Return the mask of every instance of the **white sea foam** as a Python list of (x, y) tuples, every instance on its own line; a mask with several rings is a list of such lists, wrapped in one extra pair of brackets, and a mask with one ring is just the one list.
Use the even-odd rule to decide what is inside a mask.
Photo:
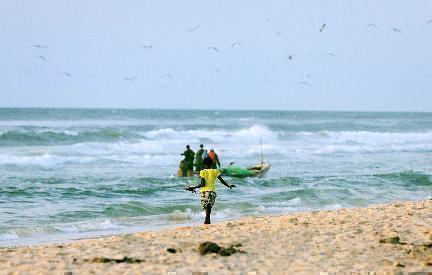
[[(165, 216), (166, 220), (171, 221), (181, 222), (182, 221), (201, 221), (205, 216), (205, 212), (202, 210), (196, 212), (191, 210), (192, 209), (187, 209), (184, 211), (176, 210), (172, 213)], [(228, 208), (226, 208), (221, 210), (217, 210), (213, 209), (211, 217), (214, 221), (215, 220), (219, 221), (241, 216), (241, 211), (239, 210)]]
[(96, 231), (103, 231), (118, 230), (124, 228), (124, 226), (120, 224), (114, 222), (110, 219), (106, 219), (102, 220), (92, 220), (79, 223), (67, 224), (65, 224), (54, 226), (55, 229), (61, 232), (68, 233), (76, 233)]
[(191, 209), (185, 209), (187, 210), (183, 212), (179, 210), (176, 210), (172, 213), (167, 215), (166, 218), (167, 220), (172, 221), (184, 221), (191, 220), (194, 218), (198, 218), (200, 215), (200, 213), (193, 213)]
[(9, 232), (1, 233), (0, 234), (0, 241), (9, 241), (18, 240), (19, 238), (18, 234), (17, 234), (13, 231), (7, 231)]
[(289, 200), (283, 201), (276, 201), (268, 202), (264, 205), (266, 206), (279, 207), (290, 207), (297, 206), (301, 205), (302, 202), (300, 197), (296, 197), (294, 198)]
[(313, 141), (311, 140), (335, 143), (342, 144), (340, 143), (354, 144), (384, 145), (391, 144), (405, 144), (410, 143), (425, 142), (432, 143), (432, 132), (420, 132), (418, 133), (414, 132), (402, 133), (380, 132), (356, 131), (321, 131), (317, 132), (298, 132), (297, 134), (298, 138), (303, 139), (307, 141)]
[[(163, 154), (170, 153), (173, 147), (176, 148), (183, 149), (185, 142), (181, 142), (168, 140), (164, 141), (154, 140), (141, 140), (137, 141), (122, 141), (113, 143), (97, 142), (93, 142), (77, 143), (77, 144), (60, 147), (57, 147), (64, 151), (77, 153), (80, 154), (105, 155), (120, 154)], [(177, 150), (176, 153), (180, 153)]]
[(67, 135), (74, 136), (78, 136), (79, 134), (79, 132), (78, 131), (70, 130), (64, 130), (64, 131), (63, 133)]
[(167, 139), (174, 142), (175, 140), (188, 141), (191, 143), (195, 142), (198, 143), (202, 139), (206, 139), (211, 140), (217, 143), (222, 142), (247, 142), (247, 141), (256, 143), (261, 138), (269, 141), (277, 139), (277, 133), (269, 130), (265, 127), (261, 125), (254, 125), (250, 127), (236, 131), (207, 130), (181, 130), (177, 131), (171, 128), (167, 128), (141, 133), (141, 135), (149, 139), (165, 140)]
[(409, 144), (421, 142), (427, 142), (432, 143), (432, 132), (420, 133), (390, 133), (372, 132), (360, 131), (354, 132), (350, 131), (334, 132), (327, 131), (329, 132), (324, 132), (329, 138), (335, 142), (342, 143), (352, 143), (374, 145), (402, 144)]
[[(50, 146), (45, 150), (38, 147), (29, 147), (25, 150), (11, 148), (0, 155), (0, 165), (35, 165), (45, 167), (49, 167), (68, 164), (88, 163), (100, 160), (134, 163), (145, 166), (152, 165), (176, 166), (178, 161), (182, 158), (180, 154), (184, 149), (184, 144), (189, 144), (193, 147), (201, 143), (205, 143), (207, 149), (214, 147), (222, 161), (237, 161), (241, 159), (255, 159), (259, 156), (260, 150), (259, 139), (263, 138), (263, 150), (266, 156), (304, 156), (311, 154), (350, 153), (393, 152), (414, 151), (432, 151), (432, 132), (412, 133), (388, 133), (357, 131), (332, 131), (287, 133), (272, 131), (261, 125), (255, 125), (237, 131), (177, 130), (166, 128), (141, 133), (144, 139), (136, 140), (123, 140), (116, 142), (86, 142), (69, 145)], [(73, 131), (67, 134), (73, 135), (77, 133)]]
[(95, 160), (95, 158), (89, 157), (77, 157), (59, 156), (47, 154), (42, 154), (44, 155), (28, 156), (6, 155), (0, 155), (0, 165), (31, 165), (47, 167), (66, 164), (67, 163), (87, 163)]

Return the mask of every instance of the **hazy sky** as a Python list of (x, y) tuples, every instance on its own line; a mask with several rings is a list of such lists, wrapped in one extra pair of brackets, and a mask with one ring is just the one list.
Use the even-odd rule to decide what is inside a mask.
[[(1, 0), (0, 8), (0, 107), (96, 107), (238, 109), (414, 111), (432, 111), (432, 20), (432, 1), (385, 0), (331, 1), (260, 1), (252, 0), (176, 1), (80, 0), (69, 1), (53, 0)], [(323, 23), (327, 24), (323, 31), (319, 31)], [(35, 44), (49, 47), (38, 49)], [(148, 49), (139, 45), (152, 45)], [(241, 44), (230, 48), (236, 42)]]

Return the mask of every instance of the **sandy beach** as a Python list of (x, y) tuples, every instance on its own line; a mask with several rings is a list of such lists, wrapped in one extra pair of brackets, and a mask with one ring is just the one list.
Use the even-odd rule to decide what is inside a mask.
[[(173, 272), (180, 274), (190, 274), (194, 272), (207, 272), (211, 274), (262, 274), (337, 272), (365, 272), (432, 271), (432, 200), (410, 202), (396, 202), (384, 205), (376, 205), (365, 208), (342, 209), (331, 211), (318, 211), (267, 217), (248, 217), (233, 221), (223, 222), (207, 226), (182, 227), (155, 232), (145, 232), (87, 240), (76, 241), (72, 243), (0, 249), (0, 272), (7, 274), (24, 274), (28, 273), (85, 274), (123, 273), (130, 274), (166, 274)], [(217, 249), (220, 253), (209, 253), (202, 256), (198, 247), (202, 242), (213, 242), (225, 249)], [(227, 257), (220, 254), (232, 254)]]

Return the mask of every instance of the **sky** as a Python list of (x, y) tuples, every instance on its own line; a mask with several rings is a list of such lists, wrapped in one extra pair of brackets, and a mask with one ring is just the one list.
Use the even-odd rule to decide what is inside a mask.
[(432, 20), (432, 1), (428, 0), (330, 0), (282, 1), (232, 0), (197, 1), (187, 0), (164, 1), (98, 0), (48, 0), (1, 0), (0, 8), (0, 107), (60, 107), (135, 108), (264, 110), (281, 110), (432, 111)]

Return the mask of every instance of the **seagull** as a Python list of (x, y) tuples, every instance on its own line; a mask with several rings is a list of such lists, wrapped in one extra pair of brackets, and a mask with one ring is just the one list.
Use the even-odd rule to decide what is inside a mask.
[(326, 56), (330, 56), (335, 57), (335, 54), (331, 52), (327, 52), (329, 53), (324, 54), (324, 58)]
[(138, 77), (139, 76), (134, 76), (132, 77), (124, 77), (124, 80), (128, 81), (132, 81), (131, 82), (136, 80)]
[(171, 74), (170, 73), (166, 73), (160, 76), (161, 77), (166, 77), (172, 80), (173, 78)]
[(71, 78), (71, 74), (67, 72), (64, 72), (59, 75), (63, 75), (63, 76)]
[(186, 29), (190, 32), (194, 32), (199, 29), (199, 26), (198, 25), (190, 29)]
[(21, 71), (27, 75), (27, 76), (31, 76), (34, 72), (35, 71), (31, 71), (23, 70)]
[(45, 61), (47, 61), (47, 58), (45, 56), (39, 55), (34, 56)]
[(220, 51), (218, 50), (219, 49), (213, 46), (212, 47), (208, 47), (208, 49), (216, 51), (218, 53), (220, 53)]
[(379, 27), (377, 25), (373, 24), (368, 24), (367, 27), (369, 28), (373, 28), (377, 29)]
[(44, 45), (37, 44), (33, 44), (32, 46), (38, 48), (48, 49), (48, 47)]
[(326, 22), (325, 24), (324, 22), (319, 30), (319, 32), (323, 32), (326, 26)]
[(232, 49), (237, 47), (241, 46), (241, 43), (237, 42), (236, 42), (232, 44), (230, 48)]
[(141, 48), (150, 49), (154, 48), (153, 47), (152, 45), (140, 45)]
[(403, 32), (399, 29), (397, 28), (393, 28), (391, 29), (395, 32), (401, 33)]
[(287, 54), (286, 57), (288, 60), (292, 60), (294, 57), (294, 55), (291, 55)]

